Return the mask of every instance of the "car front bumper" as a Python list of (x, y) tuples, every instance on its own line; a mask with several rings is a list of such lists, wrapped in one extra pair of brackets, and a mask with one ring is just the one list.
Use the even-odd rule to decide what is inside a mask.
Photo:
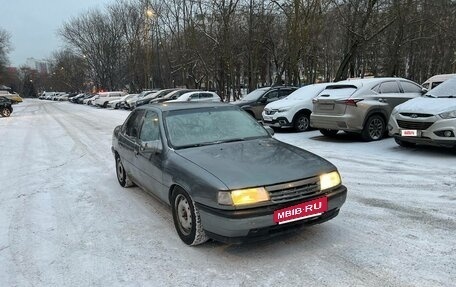
[[(456, 147), (456, 119), (442, 119), (437, 116), (426, 118), (421, 118), (413, 119), (397, 114), (398, 115), (391, 116), (388, 125), (389, 135), (394, 137), (402, 141), (418, 144), (447, 147)], [(401, 136), (401, 130), (416, 130), (418, 134), (417, 136)], [(433, 123), (428, 128), (420, 130), (418, 127), (424, 123)], [(408, 128), (400, 127), (397, 120), (403, 121), (408, 123)], [(444, 131), (451, 131), (454, 136), (448, 137), (443, 136)]]
[[(314, 199), (311, 198), (304, 200), (286, 203), (279, 206), (269, 206), (249, 209), (229, 211), (216, 209), (196, 203), (200, 213), (202, 224), (208, 236), (218, 241), (229, 243), (240, 243), (248, 241), (257, 240), (290, 231), (303, 226), (307, 226), (322, 223), (335, 217), (346, 200), (347, 192), (347, 188), (343, 185), (325, 194), (328, 199), (328, 210), (321, 215), (314, 217), (306, 218), (298, 221), (282, 224), (276, 224), (273, 219), (274, 211)], [(314, 197), (317, 198), (323, 196), (321, 195)]]

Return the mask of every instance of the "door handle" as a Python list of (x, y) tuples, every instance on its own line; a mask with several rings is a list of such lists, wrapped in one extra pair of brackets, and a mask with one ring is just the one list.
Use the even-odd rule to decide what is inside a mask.
[(387, 101), (387, 100), (383, 98), (379, 98), (378, 101), (382, 103), (386, 103)]

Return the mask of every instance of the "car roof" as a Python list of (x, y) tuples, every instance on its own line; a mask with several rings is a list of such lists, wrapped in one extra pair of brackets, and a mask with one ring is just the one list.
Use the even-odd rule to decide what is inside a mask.
[(456, 76), (456, 74), (441, 74), (439, 75), (435, 75), (426, 80), (423, 84), (436, 81), (444, 81), (453, 77)]
[(137, 108), (140, 109), (147, 109), (145, 110), (152, 109), (158, 109), (162, 111), (162, 112), (180, 110), (205, 108), (218, 107), (231, 107), (236, 108), (236, 106), (227, 103), (207, 102), (166, 102), (162, 103), (156, 103), (145, 105)]
[(404, 78), (394, 77), (377, 77), (379, 78), (374, 78), (354, 79), (349, 79), (337, 82), (332, 83), (327, 86), (348, 85), (352, 85), (358, 87), (356, 88), (360, 88), (365, 86), (370, 87), (381, 82), (388, 81), (393, 81), (402, 80), (412, 82), (409, 80)]

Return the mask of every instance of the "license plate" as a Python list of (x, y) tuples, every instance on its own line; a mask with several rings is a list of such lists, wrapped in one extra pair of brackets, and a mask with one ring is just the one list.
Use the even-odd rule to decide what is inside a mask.
[(274, 222), (278, 224), (282, 224), (295, 221), (301, 220), (306, 218), (315, 217), (320, 215), (327, 211), (328, 207), (327, 197), (322, 197), (313, 200), (302, 203), (289, 207), (274, 211)]
[(417, 137), (418, 135), (418, 131), (416, 130), (401, 130), (401, 136), (406, 137)]
[(319, 108), (322, 110), (333, 110), (334, 108), (334, 104), (319, 104)]

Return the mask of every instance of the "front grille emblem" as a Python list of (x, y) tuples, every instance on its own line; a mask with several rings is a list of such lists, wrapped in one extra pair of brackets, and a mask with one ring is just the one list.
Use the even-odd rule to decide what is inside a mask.
[(411, 116), (409, 117), (414, 118), (418, 118), (418, 115), (416, 114), (411, 114)]

